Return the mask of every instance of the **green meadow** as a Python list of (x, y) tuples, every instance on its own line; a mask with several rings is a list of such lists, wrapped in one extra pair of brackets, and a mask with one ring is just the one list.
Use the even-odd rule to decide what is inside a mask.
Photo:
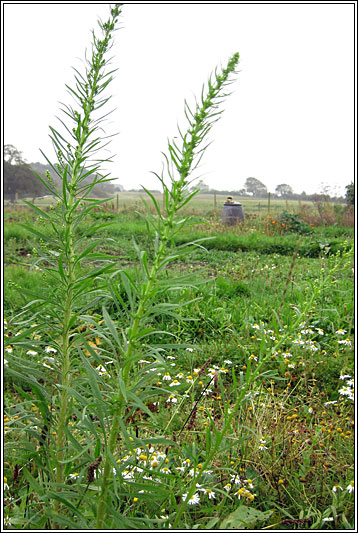
[[(190, 253), (173, 261), (160, 274), (169, 284), (158, 300), (164, 305), (176, 306), (176, 313), (152, 319), (158, 332), (152, 342), (166, 350), (165, 365), (158, 368), (144, 350), (137, 372), (150, 372), (148, 399), (131, 411), (126, 422), (127, 439), (118, 440), (114, 456), (122, 494), (118, 508), (133, 528), (169, 527), (197, 469), (204, 465), (209, 445), (223, 427), (242, 385), (257, 366), (261, 365), (215, 454), (182, 516), (180, 528), (235, 528), (318, 529), (353, 529), (354, 372), (353, 359), (354, 313), (353, 286), (353, 227), (341, 226), (312, 226), (302, 221), (292, 230), (281, 225), (279, 211), (272, 215), (248, 216), (243, 224), (228, 227), (221, 223), (220, 210), (211, 210), (204, 195), (194, 199), (190, 222), (171, 244), (173, 251), (185, 243), (194, 242)], [(51, 382), (57, 369), (50, 348), (55, 334), (48, 323), (46, 331), (17, 346), (11, 344), (17, 332), (11, 321), (21, 312), (26, 318), (26, 306), (35, 294), (44, 298), (49, 276), (35, 252), (39, 240), (20, 225), (25, 222), (42, 227), (36, 213), (20, 208), (5, 212), (5, 329), (7, 350), (24, 357), (28, 364), (41, 367)], [(4, 499), (14, 526), (42, 524), (39, 516), (31, 522), (24, 503), (42, 475), (40, 466), (33, 465), (27, 446), (18, 447), (24, 430), (41, 451), (45, 414), (37, 396), (28, 387), (21, 391), (17, 375), (5, 379), (5, 475), (9, 489)], [(148, 250), (148, 262), (153, 252), (153, 232), (147, 232), (140, 196), (128, 195), (117, 213), (111, 204), (93, 212), (80, 229), (83, 233), (94, 223), (110, 223), (100, 231), (96, 251), (110, 256), (116, 271), (126, 272), (140, 285), (142, 278), (137, 248)], [(91, 322), (83, 327), (87, 362), (98, 374), (100, 389), (113, 386), (117, 378), (111, 372), (110, 345), (101, 331), (104, 307), (117, 328), (125, 328), (124, 306), (127, 298), (123, 277), (116, 276), (116, 297), (101, 295), (86, 310)], [(73, 462), (66, 463), (65, 478), (70, 490), (75, 479), (79, 487), (76, 500), (80, 509), (95, 498), (99, 477), (94, 480), (81, 500), (87, 484), (88, 466), (73, 444)], [(83, 422), (80, 402), (73, 398), (70, 428), (80, 441)], [(100, 443), (104, 436), (101, 424), (93, 422), (92, 435)], [(176, 278), (192, 280), (185, 287), (172, 291)], [(84, 370), (77, 367), (76, 377), (86, 390)], [(31, 501), (30, 509), (41, 509), (41, 498)], [(23, 411), (26, 401), (33, 405), (28, 415)], [(50, 428), (45, 439), (56, 438)]]

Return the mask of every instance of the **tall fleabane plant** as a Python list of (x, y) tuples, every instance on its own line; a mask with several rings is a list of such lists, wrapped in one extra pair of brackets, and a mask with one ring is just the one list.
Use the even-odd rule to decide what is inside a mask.
[(57, 157), (57, 163), (53, 164), (47, 156), (43, 154), (50, 165), (61, 181), (62, 189), (55, 188), (49, 172), (46, 180), (37, 176), (57, 200), (57, 208), (46, 212), (29, 203), (52, 230), (50, 233), (41, 232), (36, 228), (26, 227), (42, 240), (45, 246), (38, 250), (38, 261), (47, 261), (46, 272), (53, 277), (53, 287), (48, 296), (41, 304), (47, 316), (47, 321), (55, 335), (52, 343), (58, 351), (58, 383), (59, 409), (56, 425), (56, 483), (63, 484), (63, 463), (66, 453), (66, 426), (70, 415), (68, 390), (71, 385), (73, 343), (75, 338), (75, 329), (78, 325), (77, 318), (83, 309), (84, 301), (89, 305), (89, 298), (97, 294), (92, 283), (98, 274), (110, 268), (110, 264), (96, 269), (83, 269), (84, 262), (99, 256), (93, 252), (97, 242), (91, 238), (90, 244), (86, 246), (86, 240), (93, 235), (98, 227), (91, 227), (84, 231), (79, 231), (80, 224), (89, 213), (103, 201), (89, 198), (94, 187), (109, 180), (107, 176), (99, 174), (102, 164), (109, 159), (93, 159), (109, 140), (99, 135), (99, 128), (106, 115), (102, 116), (102, 108), (110, 98), (102, 95), (112, 78), (113, 71), (108, 71), (109, 60), (106, 55), (112, 44), (112, 39), (121, 11), (121, 4), (116, 4), (111, 10), (108, 22), (99, 22), (102, 37), (93, 36), (91, 55), (86, 61), (85, 72), (81, 73), (75, 69), (75, 82), (73, 87), (66, 86), (75, 101), (75, 108), (63, 104), (63, 112), (66, 116), (65, 122), (59, 119), (63, 127), (61, 131), (51, 127), (51, 137)]
[[(154, 205), (156, 217), (151, 216), (148, 208), (145, 222), (155, 230), (154, 255), (151, 268), (147, 262), (147, 251), (139, 252), (144, 281), (140, 286), (126, 274), (130, 287), (127, 299), (132, 300), (132, 290), (136, 295), (137, 306), (129, 312), (131, 319), (129, 327), (121, 333), (126, 342), (117, 346), (121, 354), (120, 385), (113, 398), (113, 415), (104, 464), (101, 491), (98, 502), (96, 528), (103, 529), (106, 522), (107, 511), (110, 507), (110, 482), (114, 465), (113, 456), (119, 433), (124, 426), (123, 421), (124, 413), (129, 404), (128, 399), (135, 389), (136, 362), (141, 353), (143, 338), (155, 333), (150, 327), (153, 316), (170, 311), (169, 306), (160, 307), (157, 303), (163, 288), (163, 282), (160, 278), (160, 274), (170, 262), (178, 258), (191, 249), (190, 244), (175, 250), (169, 248), (174, 237), (186, 224), (187, 218), (178, 220), (177, 215), (196, 193), (190, 190), (191, 174), (199, 163), (206, 147), (203, 143), (213, 124), (222, 112), (219, 108), (220, 100), (226, 96), (224, 89), (230, 82), (230, 77), (234, 72), (239, 60), (239, 54), (235, 53), (220, 74), (216, 73), (213, 79), (209, 80), (206, 93), (202, 92), (201, 102), (196, 105), (195, 111), (191, 111), (186, 103), (185, 112), (188, 121), (187, 131), (184, 135), (180, 132), (182, 141), (180, 145), (174, 141), (168, 145), (169, 157), (167, 156), (167, 176), (157, 176), (162, 185), (164, 197), (164, 213), (162, 213), (153, 195), (146, 190)], [(115, 328), (106, 317), (110, 329), (115, 333)], [(171, 280), (173, 284), (171, 289), (178, 285), (177, 280)], [(167, 279), (164, 284), (164, 289), (168, 290)], [(119, 342), (118, 336), (114, 335), (114, 341)], [(150, 341), (146, 347), (150, 349)]]

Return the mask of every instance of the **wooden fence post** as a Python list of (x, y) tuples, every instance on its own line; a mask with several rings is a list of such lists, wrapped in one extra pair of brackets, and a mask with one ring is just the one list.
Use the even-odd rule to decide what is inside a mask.
[(117, 193), (116, 196), (116, 210), (118, 214), (119, 211), (119, 193)]
[(216, 212), (217, 206), (217, 201), (216, 192), (214, 192), (214, 208)]

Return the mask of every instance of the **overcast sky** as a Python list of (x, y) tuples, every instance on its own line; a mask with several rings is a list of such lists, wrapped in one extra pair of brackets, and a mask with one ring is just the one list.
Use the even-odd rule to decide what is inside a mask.
[[(248, 177), (256, 177), (273, 192), (278, 184), (287, 183), (297, 192), (320, 192), (323, 183), (331, 188), (331, 192), (344, 195), (346, 185), (354, 179), (354, 4), (242, 4), (238, 3), (174, 4), (126, 4), (123, 8), (120, 31), (115, 36), (113, 67), (119, 69), (110, 88), (113, 98), (108, 108), (116, 107), (105, 133), (119, 133), (110, 147), (115, 155), (110, 171), (126, 189), (139, 187), (160, 188), (151, 171), (160, 172), (167, 139), (177, 135), (177, 124), (184, 126), (184, 98), (191, 104), (216, 66), (224, 65), (234, 52), (240, 52), (240, 62), (235, 82), (229, 89), (234, 92), (225, 102), (223, 116), (210, 132), (212, 142), (204, 157), (198, 174), (211, 188), (239, 190)], [(59, 114), (59, 101), (72, 104), (64, 86), (73, 82), (72, 66), (80, 68), (85, 49), (91, 46), (90, 30), (97, 27), (96, 18), (108, 19), (109, 5), (96, 3), (26, 4), (6, 3), (4, 7), (4, 115), (5, 144), (14, 144), (29, 162), (45, 162), (40, 153), (40, 148), (53, 160), (54, 154), (49, 138), (49, 125), (57, 126), (55, 116)]]

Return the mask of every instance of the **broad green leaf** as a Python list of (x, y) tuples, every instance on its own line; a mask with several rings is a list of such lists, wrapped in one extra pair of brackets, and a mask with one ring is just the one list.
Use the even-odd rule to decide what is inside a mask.
[(269, 510), (264, 512), (258, 510), (252, 507), (248, 507), (244, 505), (240, 505), (236, 510), (220, 523), (219, 529), (251, 529), (258, 523), (256, 522), (268, 520), (271, 515), (273, 514), (273, 510)]

